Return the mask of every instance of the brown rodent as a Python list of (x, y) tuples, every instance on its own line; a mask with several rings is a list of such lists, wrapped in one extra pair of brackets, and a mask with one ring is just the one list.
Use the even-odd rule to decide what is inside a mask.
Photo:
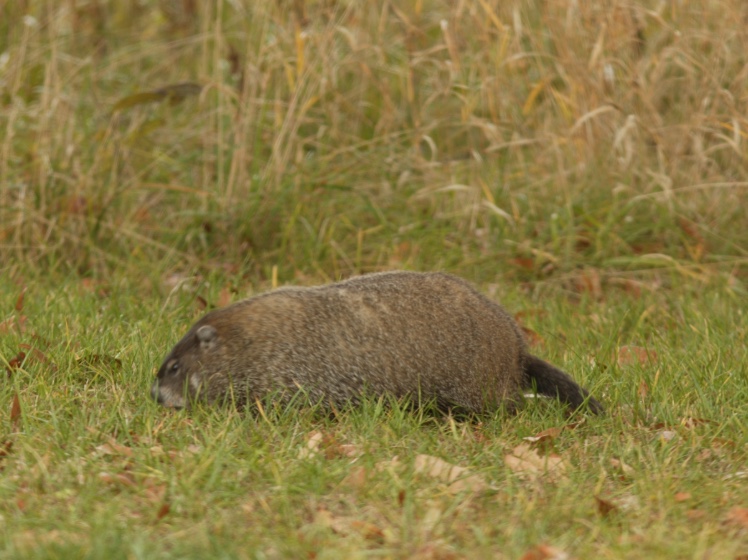
[(255, 402), (272, 393), (285, 400), (302, 389), (312, 402), (326, 402), (337, 406), (358, 402), (364, 394), (435, 402), (439, 407), (474, 413), (490, 412), (502, 407), (512, 410), (523, 402), (522, 391), (536, 389), (539, 394), (556, 397), (575, 408), (586, 404), (594, 413), (603, 413), (603, 406), (562, 371), (529, 353), (519, 326), (507, 312), (459, 278), (441, 273), (385, 272), (356, 277), (338, 283), (308, 288), (281, 288), (205, 314), (178, 343), (163, 362), (150, 393), (164, 406), (180, 408), (198, 400), (210, 403), (231, 399), (239, 406)]

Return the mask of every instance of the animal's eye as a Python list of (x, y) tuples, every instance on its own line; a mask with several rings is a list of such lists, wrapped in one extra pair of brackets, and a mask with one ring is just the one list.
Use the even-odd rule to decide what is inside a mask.
[(169, 369), (171, 373), (176, 373), (179, 369), (179, 364), (178, 362), (174, 362)]

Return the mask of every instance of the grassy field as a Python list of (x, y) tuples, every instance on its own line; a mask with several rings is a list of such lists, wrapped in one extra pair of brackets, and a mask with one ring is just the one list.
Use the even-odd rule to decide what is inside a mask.
[[(573, 558), (748, 559), (748, 6), (737, 0), (715, 2), (431, 1), (127, 1), (0, 2), (0, 373), (0, 558), (499, 558), (532, 560)], [(520, 414), (465, 421), (406, 410), (397, 403), (373, 402), (331, 417), (307, 407), (267, 406), (256, 415), (203, 407), (186, 413), (161, 409), (147, 397), (154, 373), (169, 349), (204, 311), (285, 284), (307, 285), (388, 269), (443, 270), (460, 275), (517, 314), (535, 352), (567, 370), (607, 406), (606, 417), (572, 416), (554, 401), (531, 401)]]

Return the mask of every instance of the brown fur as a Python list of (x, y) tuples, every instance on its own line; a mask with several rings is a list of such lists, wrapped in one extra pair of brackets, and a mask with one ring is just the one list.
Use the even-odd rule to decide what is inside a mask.
[(478, 413), (493, 411), (502, 406), (512, 409), (521, 403), (523, 390), (535, 388), (539, 393), (556, 397), (576, 408), (586, 402), (591, 410), (599, 414), (603, 407), (564, 372), (528, 353), (522, 333), (510, 314), (459, 278), (440, 273), (388, 272), (361, 276), (333, 284), (309, 288), (282, 288), (208, 313), (196, 323), (165, 359), (150, 393), (164, 406), (185, 407), (192, 401), (218, 402), (230, 397), (240, 406), (276, 392), (285, 400), (302, 388), (312, 402), (357, 403), (364, 393), (436, 402), (439, 406)]

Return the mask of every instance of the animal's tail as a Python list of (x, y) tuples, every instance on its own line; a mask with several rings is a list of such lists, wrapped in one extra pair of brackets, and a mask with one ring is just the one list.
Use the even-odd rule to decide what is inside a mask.
[(603, 406), (583, 388), (576, 383), (569, 375), (547, 362), (533, 355), (527, 355), (525, 362), (525, 383), (528, 388), (534, 388), (540, 394), (558, 398), (576, 409), (586, 404), (589, 409), (596, 414), (601, 414), (605, 411)]

